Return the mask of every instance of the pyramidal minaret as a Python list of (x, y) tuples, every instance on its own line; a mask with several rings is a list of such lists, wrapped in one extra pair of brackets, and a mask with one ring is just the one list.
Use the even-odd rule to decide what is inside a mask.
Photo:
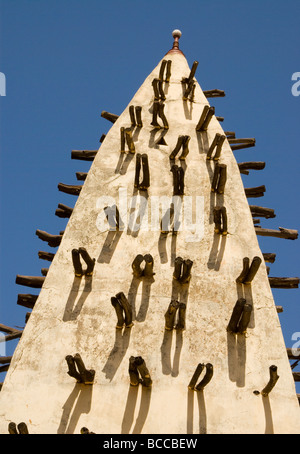
[(59, 184), (59, 190), (79, 196), (73, 209), (60, 204), (56, 214), (69, 219), (64, 231), (57, 236), (38, 229), (36, 234), (57, 252), (39, 252), (50, 264), (43, 277), (17, 276), (17, 284), (41, 289), (39, 295), (19, 294), (19, 303), (32, 309), (9, 366), (0, 395), (0, 433), (56, 434), (189, 434), (300, 433), (300, 411), (293, 377), (271, 289), (275, 278), (269, 278), (266, 265), (273, 255), (261, 252), (256, 235), (271, 235), (296, 240), (298, 231), (285, 229), (273, 231), (259, 227), (258, 217), (272, 217), (272, 209), (249, 205), (248, 198), (262, 195), (263, 187), (245, 189), (241, 177), (248, 169), (261, 169), (262, 163), (237, 163), (233, 151), (254, 145), (255, 139), (237, 139), (234, 132), (223, 131), (220, 119), (208, 99), (225, 94), (220, 90), (203, 91), (195, 77), (198, 61), (190, 67), (179, 46), (180, 30), (174, 30), (172, 47), (145, 80), (120, 116), (103, 111), (101, 115), (113, 124), (97, 150), (72, 150), (72, 158), (92, 161), (89, 172), (76, 174), (81, 185)]

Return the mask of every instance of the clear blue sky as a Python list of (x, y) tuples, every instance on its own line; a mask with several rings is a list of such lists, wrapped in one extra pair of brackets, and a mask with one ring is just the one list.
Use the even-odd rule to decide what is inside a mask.
[[(235, 152), (238, 162), (253, 160), (266, 161), (266, 169), (243, 177), (246, 188), (266, 184), (267, 193), (261, 199), (249, 199), (251, 203), (274, 208), (277, 216), (274, 220), (262, 221), (263, 226), (271, 228), (285, 227), (299, 230), (299, 141), (300, 97), (292, 97), (292, 73), (300, 71), (299, 51), (300, 35), (300, 0), (250, 0), (143, 1), (55, 0), (0, 0), (0, 71), (6, 75), (6, 96), (0, 98), (0, 252), (0, 323), (15, 327), (24, 327), (26, 309), (16, 304), (18, 293), (38, 293), (34, 290), (14, 284), (16, 274), (41, 275), (41, 267), (47, 267), (49, 263), (38, 259), (38, 250), (52, 250), (34, 234), (38, 228), (55, 234), (64, 229), (67, 221), (53, 215), (59, 202), (73, 207), (76, 197), (58, 192), (57, 183), (78, 184), (74, 172), (89, 170), (89, 163), (71, 160), (71, 149), (98, 149), (100, 136), (108, 131), (111, 124), (99, 116), (103, 109), (120, 115), (144, 80), (172, 45), (172, 29), (179, 28), (182, 32), (180, 45), (191, 67), (194, 60), (199, 61), (196, 77), (203, 89), (224, 89), (227, 97), (214, 100), (217, 115), (224, 116), (223, 129), (236, 131), (237, 137), (256, 137), (257, 147)], [(277, 260), (271, 267), (270, 276), (290, 277), (299, 276), (300, 242), (271, 238), (258, 238), (263, 252), (276, 252)], [(274, 290), (275, 303), (285, 309), (279, 316), (287, 346), (292, 346), (291, 336), (300, 330), (300, 313), (299, 290)], [(6, 353), (11, 354), (17, 343), (9, 342)]]

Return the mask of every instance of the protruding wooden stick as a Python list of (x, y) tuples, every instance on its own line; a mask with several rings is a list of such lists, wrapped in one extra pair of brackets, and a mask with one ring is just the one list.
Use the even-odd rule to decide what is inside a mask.
[(224, 121), (224, 117), (218, 116), (216, 116), (216, 118), (219, 122), (223, 122)]
[(267, 229), (260, 227), (256, 226), (255, 229), (257, 235), (262, 236), (276, 237), (279, 238), (294, 240), (298, 238), (298, 231), (296, 230), (288, 229), (280, 227), (279, 226), (279, 230)]
[(179, 135), (177, 141), (175, 148), (174, 148), (169, 157), (170, 160), (174, 160), (176, 156), (180, 150), (184, 141), (186, 136), (182, 135)]
[(187, 100), (189, 96), (192, 92), (194, 88), (195, 84), (192, 79), (187, 86), (185, 91), (183, 95), (183, 100), (185, 101)]
[(115, 123), (119, 117), (118, 115), (110, 113), (106, 111), (102, 111), (101, 113), (101, 117), (104, 118), (113, 123)]
[(129, 374), (130, 384), (132, 386), (138, 386), (140, 381), (139, 379), (139, 375), (135, 361), (135, 357), (133, 356), (132, 355), (129, 359), (129, 366), (128, 370)]
[(202, 391), (206, 385), (210, 382), (213, 376), (213, 365), (210, 363), (205, 364), (206, 372), (203, 378), (196, 387), (195, 390), (198, 391)]
[[(74, 268), (75, 274), (75, 276), (80, 277), (84, 275), (88, 276), (92, 276), (95, 264), (95, 258), (91, 258), (87, 251), (84, 247), (81, 247), (77, 249), (72, 249), (72, 260)], [(81, 256), (87, 266), (87, 267), (84, 271), (81, 264), (80, 258)]]
[(297, 360), (300, 359), (300, 348), (288, 348), (286, 349), (287, 353), (289, 359)]
[(179, 302), (175, 300), (171, 300), (171, 301), (166, 312), (164, 316), (165, 318), (165, 330), (166, 330), (170, 331), (174, 329), (176, 313), (179, 307)]
[(152, 386), (152, 380), (150, 376), (149, 371), (144, 360), (141, 356), (139, 356), (135, 358), (135, 364), (139, 373), (141, 377), (141, 382), (142, 386), (148, 387)]
[(21, 331), (15, 328), (13, 328), (3, 324), (0, 324), (0, 332), (9, 333), (7, 334), (12, 334), (21, 332)]
[(171, 75), (171, 67), (172, 61), (170, 60), (168, 60), (167, 63), (166, 73), (165, 82), (169, 83)]
[(27, 426), (24, 422), (19, 423), (17, 427), (14, 422), (10, 422), (8, 426), (8, 433), (11, 434), (29, 434)]
[(91, 431), (87, 428), (86, 427), (82, 427), (80, 430), (80, 434), (95, 434), (95, 433)]
[(0, 324), (0, 332), (8, 333), (6, 336), (2, 337), (0, 337), (0, 342), (4, 342), (18, 338), (20, 338), (22, 334), (23, 331), (10, 327), (7, 326), (3, 324)]
[(251, 198), (255, 198), (264, 196), (266, 189), (264, 185), (261, 185), (261, 186), (250, 188), (245, 188), (245, 191), (246, 197)]
[(236, 282), (239, 283), (243, 283), (245, 278), (246, 278), (247, 274), (249, 270), (250, 264), (250, 259), (248, 257), (244, 257), (243, 260), (243, 266), (242, 270), (240, 274), (236, 279)]
[(292, 374), (295, 382), (300, 382), (300, 372), (293, 372)]
[(135, 109), (136, 119), (137, 127), (140, 128), (143, 126), (142, 119), (142, 114), (141, 116), (142, 108), (141, 106), (136, 106)]
[(243, 312), (244, 307), (247, 301), (243, 298), (239, 298), (241, 299), (238, 299), (234, 307), (231, 317), (227, 326), (227, 331), (231, 333), (237, 333), (238, 331), (238, 325)]
[[(224, 135), (217, 133), (214, 138), (213, 141), (210, 146), (207, 155), (207, 160), (208, 160), (212, 159), (216, 161), (219, 160), (222, 148), (224, 142), (226, 137)], [(212, 153), (216, 147), (216, 151), (214, 157), (212, 157)]]
[(225, 134), (227, 138), (235, 138), (236, 135), (234, 131), (225, 131), (224, 134)]
[(132, 317), (132, 308), (128, 300), (123, 292), (119, 292), (116, 296), (116, 297), (118, 300), (124, 311), (125, 317), (125, 324), (126, 328), (129, 328), (133, 326)]
[(152, 277), (154, 274), (153, 269), (154, 265), (154, 261), (152, 255), (150, 254), (145, 254), (144, 256), (145, 266), (143, 272), (143, 276), (146, 277)]
[(130, 105), (129, 107), (129, 111), (131, 122), (131, 127), (133, 127), (133, 129), (136, 125), (135, 114), (135, 110), (133, 105)]
[(159, 72), (158, 81), (159, 79), (162, 83), (164, 79), (164, 72), (167, 64), (167, 60), (163, 59), (161, 63), (161, 64)]
[(150, 173), (149, 168), (148, 155), (144, 153), (144, 154), (141, 155), (141, 161), (143, 173), (143, 178), (141, 182), (138, 187), (139, 187), (140, 190), (147, 190), (150, 186)]
[(50, 247), (58, 247), (61, 242), (62, 236), (63, 236), (62, 234), (58, 235), (53, 235), (41, 230), (36, 230), (36, 235), (42, 240), (47, 242)]
[(261, 391), (261, 394), (265, 397), (267, 397), (274, 387), (279, 378), (278, 374), (277, 373), (277, 366), (273, 365), (269, 368), (270, 377), (269, 381), (265, 388)]
[(169, 129), (169, 127), (167, 119), (164, 113), (164, 108), (165, 106), (163, 102), (161, 101), (159, 101), (158, 108), (158, 114), (162, 121), (163, 121), (163, 125), (164, 129)]
[(73, 211), (73, 208), (67, 206), (63, 204), (58, 204), (58, 208), (56, 209), (55, 214), (56, 215), (61, 218), (70, 218), (71, 215)]
[(182, 82), (188, 84), (192, 81), (195, 75), (195, 73), (199, 63), (198, 61), (194, 61), (191, 69), (190, 72), (189, 76), (187, 78), (183, 78)]
[(244, 284), (250, 284), (253, 280), (261, 264), (262, 260), (260, 257), (256, 256), (253, 259), (246, 276), (243, 281)]
[(131, 128), (126, 128), (124, 129), (125, 139), (130, 153), (135, 153), (135, 148), (132, 135), (132, 131)]
[(58, 186), (58, 190), (65, 193), (78, 196), (79, 195), (82, 188), (82, 185), (69, 185), (61, 183), (59, 183)]
[(0, 364), (10, 364), (11, 362), (12, 356), (4, 356), (0, 357)]
[(179, 303), (178, 312), (178, 319), (175, 329), (179, 331), (185, 329), (185, 322), (186, 308), (186, 304), (182, 302)]
[(275, 306), (276, 308), (277, 313), (282, 313), (283, 311), (283, 307), (281, 306), (277, 306), (279, 305)]
[(263, 217), (267, 219), (271, 218), (275, 218), (276, 216), (273, 209), (258, 206), (250, 205), (249, 206), (250, 210), (252, 214), (252, 216), (259, 217)]
[(270, 263), (274, 263), (276, 258), (276, 254), (274, 253), (263, 253), (263, 257), (265, 261), (266, 262)]
[(188, 386), (189, 389), (191, 390), (195, 390), (195, 387), (199, 377), (203, 370), (205, 366), (205, 364), (201, 363), (199, 363), (192, 377)]
[(107, 134), (102, 134), (99, 140), (100, 143), (103, 143), (104, 139), (105, 141), (106, 135)]
[[(77, 353), (73, 356), (71, 355), (67, 355), (65, 359), (66, 359), (68, 366), (69, 369), (67, 373), (72, 377), (76, 379), (77, 382), (82, 383), (86, 385), (90, 385), (94, 383), (95, 370), (91, 369), (87, 370), (79, 353)], [(77, 370), (76, 368), (77, 365)]]
[(116, 329), (122, 329), (124, 325), (125, 321), (123, 313), (123, 308), (120, 303), (118, 299), (115, 297), (111, 297), (111, 303), (112, 305), (115, 309), (117, 317), (117, 322)]
[(89, 173), (83, 172), (76, 172), (76, 176), (77, 180), (82, 181), (84, 181), (86, 178), (88, 174)]
[(215, 166), (213, 178), (212, 182), (212, 186), (211, 188), (212, 192), (216, 192), (223, 195), (227, 178), (227, 166), (224, 164), (220, 164), (217, 162)]
[(99, 150), (72, 150), (71, 155), (71, 159), (74, 159), (86, 161), (93, 161), (98, 151)]
[(33, 288), (42, 288), (43, 284), (44, 284), (45, 278), (44, 276), (27, 276), (17, 275), (16, 278), (16, 284), (26, 286)]
[(243, 308), (243, 311), (237, 329), (238, 333), (242, 334), (246, 333), (246, 331), (250, 321), (252, 310), (252, 305), (247, 303), (246, 303)]
[(265, 162), (257, 162), (251, 161), (253, 162), (246, 162), (238, 163), (238, 168), (239, 166), (240, 173), (249, 175), (249, 170), (261, 170), (265, 168)]
[(38, 295), (26, 294), (18, 294), (17, 304), (28, 308), (33, 309), (34, 306), (38, 298)]
[(232, 138), (228, 138), (232, 151), (248, 148), (253, 147), (255, 146), (256, 142), (255, 138), (248, 138), (242, 139)]
[(227, 235), (227, 216), (226, 207), (222, 207), (216, 206), (213, 213), (215, 226), (215, 233), (219, 233), (223, 235)]
[(299, 286), (300, 279), (297, 277), (268, 277), (271, 288), (275, 288), (290, 289), (298, 288)]
[(173, 195), (184, 195), (184, 172), (183, 168), (173, 164), (170, 171), (172, 172), (173, 176)]
[(118, 231), (123, 229), (124, 228), (124, 224), (120, 216), (120, 215), (117, 205), (112, 205), (114, 206), (108, 206), (104, 208), (104, 211), (111, 230), (112, 231)]
[(210, 122), (212, 118), (215, 113), (215, 109), (212, 105), (212, 107), (210, 107), (206, 105), (203, 110), (202, 114), (198, 123), (196, 127), (196, 131), (206, 131)]
[(204, 95), (208, 98), (217, 97), (225, 97), (225, 91), (217, 89), (213, 89), (211, 90), (207, 90), (203, 91)]
[(185, 160), (187, 156), (189, 153), (189, 147), (188, 147), (190, 139), (190, 136), (186, 135), (184, 138), (182, 145), (182, 152), (180, 156), (179, 155), (179, 160)]
[(53, 253), (42, 251), (38, 251), (38, 257), (41, 259), (43, 259), (51, 262), (54, 258), (55, 254)]
[(141, 264), (142, 264), (144, 260), (144, 256), (142, 254), (138, 254), (135, 258), (132, 263), (133, 275), (138, 278), (142, 277), (143, 273), (143, 269), (141, 268)]

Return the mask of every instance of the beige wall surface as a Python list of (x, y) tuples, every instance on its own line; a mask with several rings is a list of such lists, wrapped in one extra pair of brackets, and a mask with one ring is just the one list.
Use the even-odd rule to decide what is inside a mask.
[[(244, 286), (236, 283), (244, 257), (262, 257), (238, 166), (227, 139), (223, 146), (220, 162), (227, 164), (227, 181), (224, 195), (211, 193), (214, 162), (206, 159), (207, 150), (216, 133), (224, 134), (221, 125), (214, 116), (206, 132), (196, 132), (196, 126), (207, 100), (197, 81), (194, 102), (182, 100), (182, 78), (189, 75), (190, 69), (185, 57), (178, 52), (164, 57), (172, 61), (170, 82), (163, 84), (166, 97), (164, 111), (169, 124), (169, 130), (154, 130), (151, 124), (154, 95), (151, 81), (158, 76), (161, 62), (146, 79), (124, 111), (110, 129), (93, 162), (37, 301), (15, 352), (0, 395), (0, 433), (7, 433), (8, 422), (25, 422), (30, 433), (79, 433), (83, 426), (96, 433), (118, 434), (123, 433), (168, 434), (201, 433), (300, 433), (300, 413), (293, 379), (265, 265), (263, 261), (251, 285)], [(189, 154), (184, 162), (174, 161), (185, 168), (185, 196), (191, 196), (194, 220), (198, 216), (199, 237), (185, 227), (176, 234), (161, 235), (157, 226), (148, 226), (158, 197), (172, 197), (173, 184), (169, 156), (176, 144), (179, 135), (190, 135)], [(109, 232), (108, 225), (101, 231), (104, 196), (122, 206), (124, 222), (124, 207), (119, 198), (127, 198), (127, 216), (132, 222), (144, 220), (144, 229)], [(148, 154), (150, 173), (147, 210), (139, 212), (134, 206), (141, 195), (134, 187), (136, 153)], [(232, 335), (226, 330), (235, 302), (242, 296), (254, 307), (246, 334)], [(142, 106), (143, 127), (133, 130), (135, 153), (120, 153), (120, 127), (130, 127), (129, 105)], [(80, 354), (87, 368), (95, 370), (94, 385), (79, 384), (67, 374), (66, 355)], [(152, 387), (130, 386), (128, 368), (130, 356), (143, 356), (153, 381)], [(117, 317), (110, 298), (119, 292), (124, 292), (133, 308), (134, 325), (130, 328), (116, 329)], [(165, 331), (165, 314), (172, 298), (186, 304), (186, 330)], [(84, 247), (96, 261), (93, 276), (75, 277), (71, 255), (72, 248)], [(214, 368), (213, 377), (203, 391), (188, 390), (188, 385), (198, 363), (211, 363)], [(155, 276), (151, 279), (133, 277), (131, 265), (136, 255), (149, 253), (153, 256)], [(182, 285), (173, 279), (174, 259), (179, 256), (193, 261), (190, 283)], [(214, 233), (213, 208), (217, 204), (225, 204), (228, 216), (228, 236)], [(274, 364), (278, 367), (279, 380), (267, 398), (259, 393), (269, 381), (269, 367)], [(164, 133), (165, 145), (157, 144)], [(201, 66), (197, 70), (201, 79)]]

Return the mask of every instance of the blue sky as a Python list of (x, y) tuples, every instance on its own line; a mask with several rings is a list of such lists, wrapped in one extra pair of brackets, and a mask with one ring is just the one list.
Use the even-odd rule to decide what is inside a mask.
[[(171, 31), (178, 27), (182, 32), (180, 45), (191, 67), (194, 60), (199, 61), (196, 78), (204, 90), (216, 88), (225, 90), (227, 97), (214, 100), (217, 115), (224, 116), (223, 130), (235, 130), (237, 137), (256, 137), (256, 147), (235, 152), (238, 162), (254, 160), (266, 162), (266, 168), (243, 177), (246, 188), (265, 184), (267, 190), (263, 199), (249, 199), (252, 203), (276, 209), (276, 219), (261, 222), (262, 226), (272, 228), (285, 227), (299, 230), (298, 190), (299, 186), (299, 139), (300, 98), (292, 95), (292, 74), (300, 71), (299, 53), (300, 33), (300, 1), (257, 0), (245, 1), (240, 0), (154, 1), (39, 0), (0, 0), (0, 71), (6, 75), (6, 96), (0, 98), (0, 319), (0, 323), (15, 327), (24, 327), (26, 309), (16, 304), (18, 293), (38, 293), (34, 290), (15, 285), (16, 274), (41, 275), (41, 267), (47, 267), (49, 263), (38, 259), (38, 250), (52, 250), (34, 234), (37, 228), (55, 234), (64, 229), (67, 221), (54, 216), (58, 203), (74, 206), (76, 197), (58, 192), (57, 183), (77, 184), (75, 171), (89, 171), (89, 163), (71, 160), (71, 149), (98, 149), (100, 136), (112, 125), (100, 116), (102, 110), (120, 114), (148, 75), (172, 45)], [(259, 237), (262, 252), (276, 252), (277, 260), (271, 267), (270, 276), (291, 277), (300, 276), (299, 265), (300, 241)], [(300, 331), (300, 313), (299, 290), (273, 290), (276, 305), (283, 305), (284, 311), (279, 317), (287, 346), (293, 346), (292, 334)], [(16, 342), (10, 342), (5, 353), (12, 354)]]

